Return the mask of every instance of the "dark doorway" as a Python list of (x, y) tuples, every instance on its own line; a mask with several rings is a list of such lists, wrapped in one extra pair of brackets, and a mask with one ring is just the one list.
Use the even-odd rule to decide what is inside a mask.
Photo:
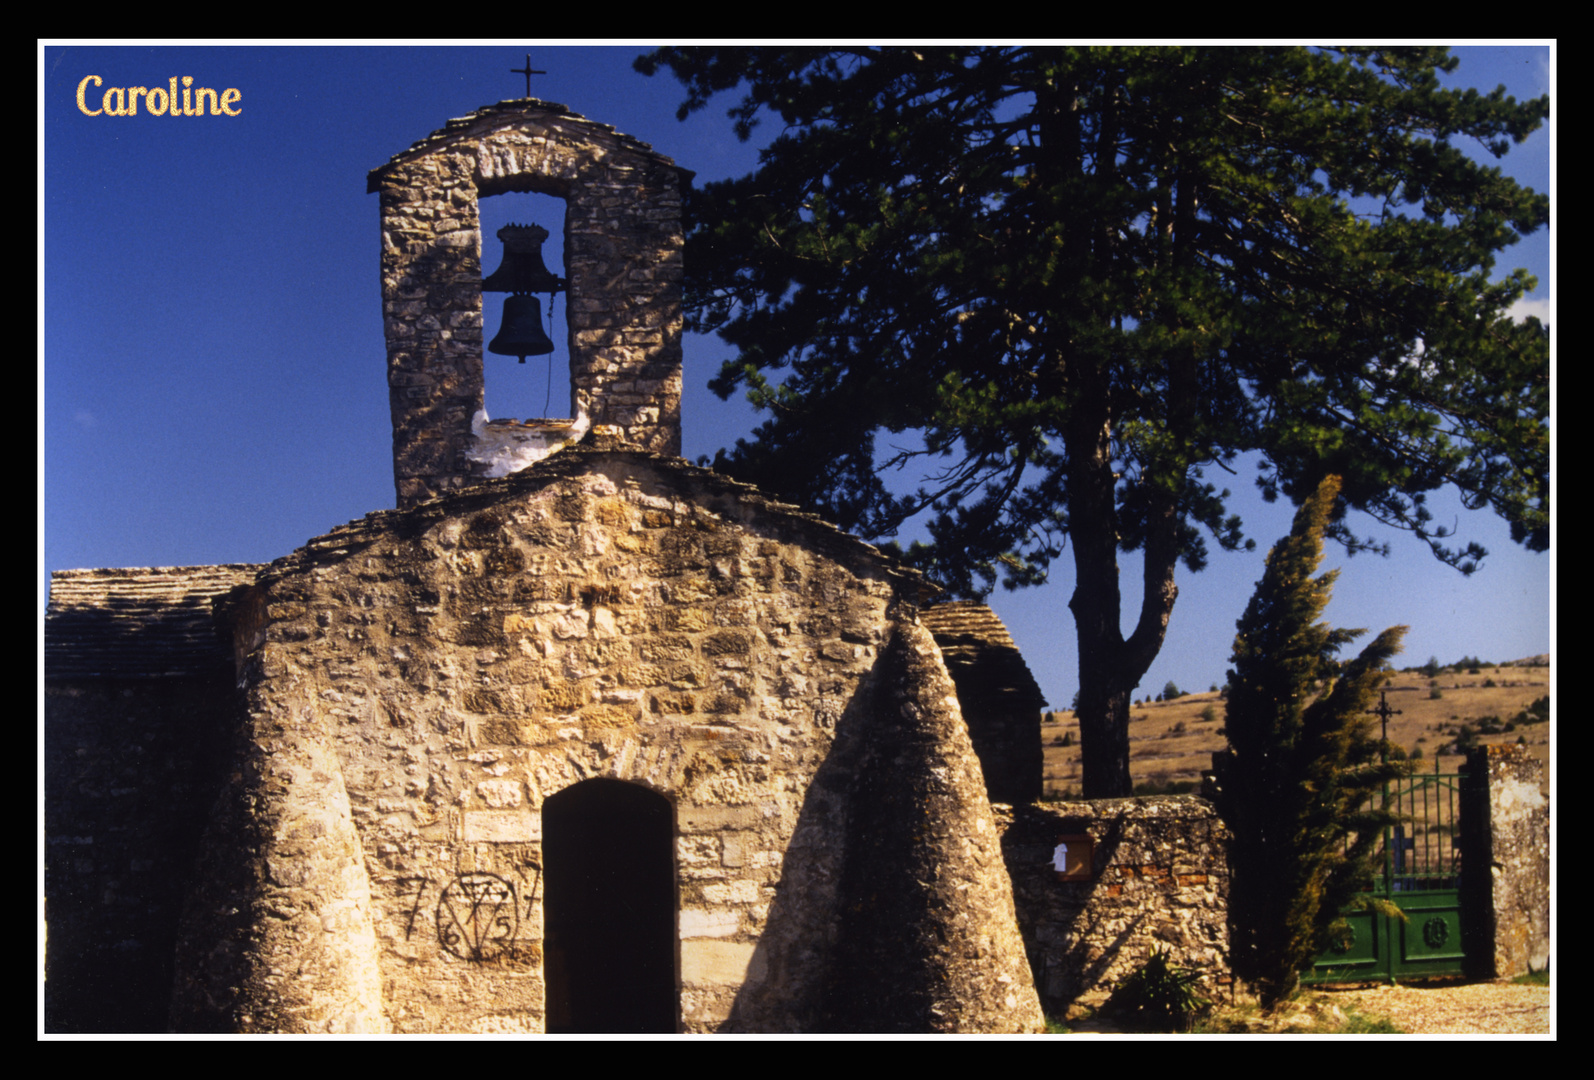
[(617, 780), (593, 779), (574, 785), (545, 800), (543, 812), (545, 903), (545, 973), (548, 1033), (673, 1033), (677, 1030), (676, 931), (673, 808), (666, 798), (645, 788)]

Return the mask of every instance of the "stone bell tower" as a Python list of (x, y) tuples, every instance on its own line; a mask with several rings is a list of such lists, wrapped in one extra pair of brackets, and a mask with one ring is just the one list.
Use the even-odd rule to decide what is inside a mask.
[[(602, 425), (615, 447), (680, 455), (682, 229), (680, 188), (686, 172), (647, 145), (553, 104), (529, 98), (500, 103), (455, 120), (369, 174), (367, 191), (380, 193), (382, 249), (381, 274), (398, 507), (403, 508), (483, 478), (515, 472)], [(477, 199), (510, 192), (537, 192), (566, 200), (564, 258), (572, 423), (552, 426), (489, 425), (484, 412), (482, 251)]]

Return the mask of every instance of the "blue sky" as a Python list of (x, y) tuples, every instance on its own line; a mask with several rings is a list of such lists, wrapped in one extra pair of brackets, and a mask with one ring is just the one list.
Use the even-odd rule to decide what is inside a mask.
[[(532, 93), (648, 142), (705, 181), (751, 170), (757, 148), (737, 142), (718, 102), (683, 124), (673, 116), (683, 94), (672, 78), (635, 75), (629, 64), (647, 45), (583, 47), (525, 41), (475, 46), (208, 46), (42, 44), (39, 51), (40, 531), (40, 613), (49, 571), (66, 568), (271, 561), (338, 524), (395, 504), (380, 300), (377, 196), (366, 193), (366, 173), (458, 115), (526, 93), (524, 77), (510, 72), (532, 54)], [(1498, 661), (1551, 651), (1552, 557), (1523, 552), (1491, 514), (1467, 512), (1448, 494), (1433, 501), (1435, 516), (1491, 551), (1470, 579), (1440, 565), (1410, 536), (1391, 533), (1392, 557), (1328, 555), (1343, 571), (1327, 617), (1337, 626), (1411, 625), (1403, 665), (1475, 654)], [(1262, 569), (1262, 552), (1289, 528), (1290, 507), (1262, 504), (1244, 471), (1230, 483), (1256, 553), (1214, 553), (1207, 572), (1182, 575), (1166, 646), (1136, 696), (1157, 692), (1170, 680), (1190, 691), (1223, 681), (1235, 624)], [(1067, 557), (1044, 588), (992, 595), (1053, 706), (1066, 707), (1078, 684)], [(92, 108), (107, 87), (167, 86), (169, 79), (192, 75), (194, 87), (237, 88), (237, 116), (87, 116), (76, 107), (77, 85), (90, 74), (104, 80), (88, 97)], [(709, 454), (750, 431), (757, 418), (742, 401), (721, 402), (704, 388), (727, 351), (711, 338), (686, 342), (685, 456)], [(1490, 89), (1502, 82), (1519, 100), (1551, 91), (1549, 45), (1460, 46), (1461, 66), (1449, 83)], [(548, 367), (490, 356), (486, 402), (492, 416), (543, 415)], [(533, 217), (559, 237), (558, 201), (508, 196), (483, 202), (484, 264), (497, 267), (499, 224)], [(1506, 172), (1539, 191), (1550, 191), (1552, 132), (1547, 126), (1499, 163)], [(1501, 271), (1523, 265), (1539, 278), (1533, 312), (1549, 319), (1552, 237), (1542, 232), (1506, 252)], [(1126, 617), (1138, 607), (1138, 561), (1122, 557)], [(563, 414), (563, 371), (555, 369), (552, 414)], [(487, 337), (493, 336), (498, 304), (489, 298)], [(556, 311), (555, 341), (564, 334), (562, 303)], [(1364, 518), (1358, 533), (1380, 533)]]

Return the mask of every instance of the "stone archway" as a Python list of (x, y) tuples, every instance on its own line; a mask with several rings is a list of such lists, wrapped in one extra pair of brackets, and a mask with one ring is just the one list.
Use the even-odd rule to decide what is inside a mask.
[(547, 1031), (551, 1033), (672, 1033), (677, 1030), (678, 1004), (674, 814), (669, 799), (644, 787), (616, 780), (592, 778), (547, 798), (543, 808), (545, 978), (547, 987)]

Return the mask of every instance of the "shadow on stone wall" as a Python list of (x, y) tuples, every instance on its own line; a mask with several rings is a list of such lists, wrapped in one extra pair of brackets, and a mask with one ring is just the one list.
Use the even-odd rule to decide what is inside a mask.
[[(1061, 1017), (1075, 1004), (1097, 1005), (1156, 948), (1169, 954), (1172, 963), (1201, 972), (1200, 991), (1211, 997), (1228, 974), (1226, 827), (1208, 802), (1191, 795), (1033, 804), (1001, 809), (1010, 819), (1002, 841), (1030, 965), (1047, 1014)], [(1095, 841), (1090, 880), (1060, 881), (1050, 861), (1060, 834), (1087, 834)]]
[[(985, 783), (934, 640), (917, 623), (897, 620), (891, 639), (838, 724), (836, 741), (809, 788), (761, 948), (767, 983), (791, 992), (793, 976), (803, 981), (791, 1019), (805, 1030), (838, 1033), (1014, 1032), (1039, 1030), (1043, 1022), (1024, 958)], [(770, 1030), (749, 989), (744, 989), (732, 1011), (732, 1027)]]

